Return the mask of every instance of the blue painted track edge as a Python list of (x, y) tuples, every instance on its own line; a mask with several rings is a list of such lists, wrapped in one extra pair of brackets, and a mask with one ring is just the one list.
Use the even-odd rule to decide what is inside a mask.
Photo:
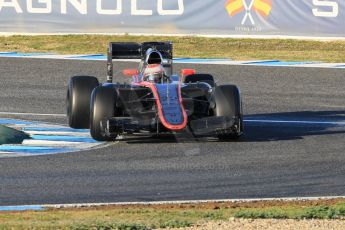
[(24, 205), (22, 206), (0, 206), (0, 211), (39, 211), (46, 210), (46, 208), (40, 205)]

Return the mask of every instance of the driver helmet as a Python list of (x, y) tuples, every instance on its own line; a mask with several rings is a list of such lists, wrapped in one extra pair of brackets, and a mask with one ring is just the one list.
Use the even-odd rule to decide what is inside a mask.
[(143, 73), (143, 80), (146, 81), (153, 83), (162, 83), (162, 82), (164, 79), (165, 73), (164, 68), (162, 65), (158, 64), (149, 64), (151, 65), (147, 65)]

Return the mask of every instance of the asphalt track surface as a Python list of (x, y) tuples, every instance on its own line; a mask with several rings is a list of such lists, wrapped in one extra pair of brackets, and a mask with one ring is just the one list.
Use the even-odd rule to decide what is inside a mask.
[[(337, 69), (237, 66), (191, 65), (176, 65), (175, 70), (185, 67), (194, 67), (200, 72), (211, 72), (221, 83), (230, 82), (236, 84), (241, 88), (246, 118), (254, 120), (331, 122), (326, 124), (306, 124), (246, 122), (246, 134), (240, 141), (220, 142), (211, 138), (197, 139), (181, 136), (161, 138), (127, 137), (104, 148), (90, 151), (31, 157), (0, 159), (0, 205), (18, 205), (58, 203), (111, 202), (249, 198), (309, 196), (336, 196), (345, 195), (345, 127), (334, 124), (345, 121), (345, 70)], [(82, 74), (93, 75), (105, 79), (105, 62), (60, 60), (0, 58), (0, 112), (12, 112), (62, 114), (65, 112), (65, 101), (66, 87), (69, 76)], [(51, 116), (19, 116), (1, 115), (1, 117), (20, 118), (28, 120), (39, 120), (66, 124), (66, 118)], [(128, 67), (125, 63), (116, 63), (116, 68), (121, 69)]]

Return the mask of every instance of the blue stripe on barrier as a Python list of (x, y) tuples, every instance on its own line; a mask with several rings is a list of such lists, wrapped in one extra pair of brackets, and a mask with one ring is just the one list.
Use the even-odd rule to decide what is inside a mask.
[(92, 55), (88, 55), (74, 56), (69, 57), (71, 58), (80, 59), (80, 58), (84, 59), (101, 60), (107, 60), (107, 56), (102, 54), (96, 54)]
[(32, 57), (36, 56), (49, 55), (53, 55), (50, 53), (18, 53), (15, 52), (11, 53), (0, 53), (0, 56), (11, 57)]
[(204, 62), (208, 62), (212, 63), (213, 62), (230, 61), (229, 59), (205, 59), (189, 58), (174, 58), (174, 61), (182, 63), (196, 63), (200, 62), (200, 63)]
[[(214, 62), (225, 61), (229, 61), (229, 59), (202, 59), (184, 58), (174, 58), (174, 61), (185, 63), (189, 63), (191, 62), (195, 63), (202, 62)], [(92, 55), (87, 55), (71, 56), (70, 58), (80, 59), (84, 59), (101, 60), (106, 60), (107, 58), (107, 56), (105, 55), (99, 54), (96, 54)]]
[(25, 206), (0, 206), (0, 211), (41, 211), (46, 209), (42, 206), (38, 205), (29, 205)]
[(55, 141), (59, 141), (76, 142), (92, 143), (96, 143), (98, 142), (89, 137), (73, 136), (69, 136), (51, 135), (31, 135), (32, 139), (37, 140)]
[(259, 118), (249, 118), (243, 119), (247, 126), (248, 125), (254, 124), (255, 125), (264, 124), (266, 125), (271, 124), (275, 126), (304, 127), (330, 127), (328, 128), (337, 127), (345, 127), (345, 121), (340, 121), (320, 120), (296, 120), (280, 118), (275, 118), (277, 119), (271, 118), (263, 118), (257, 117)]
[(64, 153), (79, 151), (103, 144), (102, 142), (98, 142), (91, 138), (88, 129), (84, 129), (78, 130), (56, 124), (51, 125), (47, 123), (23, 121), (14, 119), (0, 119), (0, 125), (11, 126), (18, 125), (23, 132), (35, 131), (39, 132), (42, 131), (41, 135), (32, 133), (31, 138), (32, 141), (28, 140), (21, 145), (19, 144), (8, 144), (0, 145), (0, 158), (5, 157), (10, 157), (29, 156), (33, 156)]
[(273, 66), (289, 66), (298, 65), (313, 64), (317, 64), (321, 62), (285, 62), (276, 60), (272, 60), (270, 61), (261, 61), (255, 62), (257, 61), (243, 63), (243, 64), (254, 65), (261, 65), (268, 66), (266, 65)]
[(345, 68), (345, 65), (337, 65), (334, 67), (341, 68)]
[(293, 65), (299, 65), (314, 64), (318, 64), (321, 62), (280, 62), (276, 64), (279, 65), (284, 65), (288, 66)]
[(48, 131), (55, 132), (64, 132), (81, 133), (87, 133), (91, 132), (87, 129), (80, 129), (64, 128), (58, 128), (42, 127), (26, 127), (22, 129), (24, 130), (22, 131), (45, 131), (50, 132)]
[(6, 55), (11, 54), (15, 54), (17, 52), (0, 52), (0, 55)]
[[(327, 63), (305, 61), (307, 62), (286, 62), (275, 60), (269, 60), (267, 61), (258, 61), (240, 62), (236, 62), (236, 64), (248, 65), (271, 66), (293, 66), (313, 64), (329, 64)], [(223, 62), (225, 63), (231, 61), (231, 59), (218, 59), (208, 58), (202, 59), (194, 58), (196, 59), (190, 58), (174, 58), (175, 63), (187, 63), (185, 64), (192, 63), (202, 63), (207, 64), (207, 63), (211, 64), (217, 62)], [(92, 54), (88, 55), (62, 55), (65, 57), (60, 57), (60, 59), (68, 59), (91, 60), (106, 60), (108, 56), (101, 54)], [(44, 55), (48, 56), (51, 55), (56, 55), (51, 53), (28, 53), (6, 52), (0, 52), (0, 57), (38, 57)], [(333, 66), (330, 62), (328, 67), (324, 65), (321, 67), (338, 68), (345, 68), (345, 64), (335, 65)]]
[(280, 62), (279, 60), (268, 60), (264, 61), (254, 61), (244, 62), (241, 64), (256, 64), (254, 65), (259, 64), (268, 64)]
[(32, 155), (38, 154), (36, 155), (45, 154), (49, 154), (63, 152), (73, 151), (73, 149), (71, 148), (67, 148), (47, 147), (31, 146), (15, 145), (1, 145), (0, 147), (0, 151), (6, 152), (21, 153), (26, 153)]
[(17, 120), (13, 119), (0, 119), (0, 124), (4, 125), (8, 124), (9, 125), (28, 125), (33, 124), (32, 122), (24, 121)]

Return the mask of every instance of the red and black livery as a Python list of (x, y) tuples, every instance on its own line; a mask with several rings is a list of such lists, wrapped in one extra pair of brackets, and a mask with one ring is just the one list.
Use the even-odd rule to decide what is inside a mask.
[[(110, 43), (109, 48), (107, 66), (107, 82), (100, 84), (97, 78), (90, 76), (75, 76), (70, 79), (67, 95), (67, 114), (70, 127), (78, 129), (89, 129), (93, 138), (99, 141), (113, 141), (118, 135), (127, 134), (146, 133), (153, 134), (172, 133), (190, 131), (196, 136), (215, 136), (221, 139), (239, 138), (243, 133), (243, 118), (240, 92), (237, 86), (229, 84), (217, 85), (212, 75), (208, 74), (198, 74), (192, 69), (182, 69), (178, 75), (173, 74), (172, 42), (146, 42), (144, 43)], [(113, 83), (114, 73), (114, 59), (141, 59), (138, 69), (130, 69), (122, 70), (124, 74), (132, 77), (131, 83)], [(146, 70), (152, 66), (161, 68), (163, 72), (158, 80), (147, 80)]]

